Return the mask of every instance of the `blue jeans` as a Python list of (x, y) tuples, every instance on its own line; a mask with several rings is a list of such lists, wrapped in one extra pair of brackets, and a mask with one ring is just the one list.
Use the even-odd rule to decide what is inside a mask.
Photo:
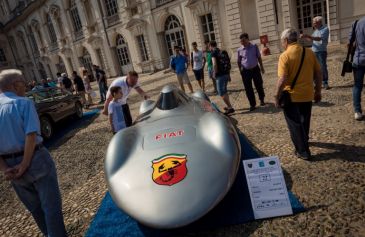
[(354, 111), (362, 113), (361, 102), (361, 96), (363, 87), (365, 70), (365, 66), (363, 66), (353, 65), (354, 84), (353, 89), (353, 101)]
[(223, 95), (227, 94), (227, 87), (229, 76), (229, 74), (225, 74), (227, 75), (217, 76), (216, 75), (216, 80), (218, 95), (221, 96), (225, 96)]
[(106, 99), (107, 90), (106, 86), (104, 82), (99, 82), (98, 85), (99, 86), (100, 98), (101, 101), (105, 101)]
[(213, 83), (214, 91), (215, 92), (217, 92), (217, 89), (216, 80), (213, 78), (214, 72), (213, 68), (209, 68), (208, 66), (208, 74), (209, 78), (211, 78)]
[[(46, 236), (53, 237), (62, 237), (67, 236), (64, 224), (62, 212), (62, 206), (61, 197), (58, 185), (56, 170), (55, 165), (50, 154), (46, 148), (42, 148), (35, 152), (29, 168), (20, 179), (14, 180), (12, 181), (12, 185), (19, 198), (30, 212), (42, 233)], [(20, 156), (18, 157), (4, 160), (9, 167), (13, 167), (21, 162), (24, 156)]]
[(323, 76), (323, 85), (328, 85), (328, 78), (327, 61), (327, 52), (325, 51), (321, 51), (319, 52), (315, 52), (316, 57), (321, 67), (322, 72)]

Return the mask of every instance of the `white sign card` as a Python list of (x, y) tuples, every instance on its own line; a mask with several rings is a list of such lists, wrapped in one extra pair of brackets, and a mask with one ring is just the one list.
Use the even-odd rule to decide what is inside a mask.
[(293, 214), (284, 178), (278, 157), (265, 157), (263, 158), (258, 158), (243, 161), (244, 168), (251, 200), (253, 210), (255, 219), (259, 219)]

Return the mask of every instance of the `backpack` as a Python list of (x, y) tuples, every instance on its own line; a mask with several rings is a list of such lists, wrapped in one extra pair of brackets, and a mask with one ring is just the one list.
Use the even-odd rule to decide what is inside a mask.
[(64, 77), (62, 80), (62, 84), (63, 84), (66, 89), (67, 87), (67, 89), (72, 87), (72, 83), (70, 79), (68, 77)]
[(229, 56), (226, 50), (220, 50), (218, 54), (217, 61), (218, 70), (219, 74), (229, 74), (231, 69), (231, 64)]

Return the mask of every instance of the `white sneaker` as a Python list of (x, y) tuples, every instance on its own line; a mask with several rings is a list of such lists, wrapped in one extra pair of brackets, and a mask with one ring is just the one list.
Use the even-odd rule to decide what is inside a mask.
[(358, 112), (356, 112), (354, 116), (355, 118), (355, 120), (361, 120), (363, 117), (362, 113)]

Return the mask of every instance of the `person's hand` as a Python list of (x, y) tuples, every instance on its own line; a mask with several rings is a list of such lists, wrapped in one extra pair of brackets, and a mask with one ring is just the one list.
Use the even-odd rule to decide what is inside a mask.
[(265, 70), (262, 66), (261, 71), (262, 72), (260, 73), (265, 74)]
[(305, 34), (301, 34), (300, 37), (301, 38), (309, 38), (309, 35)]
[(106, 108), (104, 108), (102, 114), (107, 116), (108, 114), (108, 112)]
[(13, 166), (12, 168), (7, 168), (4, 172), (5, 180), (11, 180), (15, 179), (16, 175), (16, 170)]
[(275, 99), (274, 103), (276, 108), (280, 108), (279, 99), (278, 95), (277, 97), (276, 95), (274, 98)]
[(314, 102), (317, 103), (321, 101), (321, 93), (319, 92), (318, 94), (317, 91), (314, 95)]
[(21, 177), (26, 171), (28, 168), (30, 164), (30, 163), (23, 162), (25, 161), (23, 160), (22, 162), (14, 167), (15, 171), (15, 179), (17, 179)]
[(146, 100), (150, 99), (150, 95), (149, 97), (146, 93), (143, 97), (145, 101)]

